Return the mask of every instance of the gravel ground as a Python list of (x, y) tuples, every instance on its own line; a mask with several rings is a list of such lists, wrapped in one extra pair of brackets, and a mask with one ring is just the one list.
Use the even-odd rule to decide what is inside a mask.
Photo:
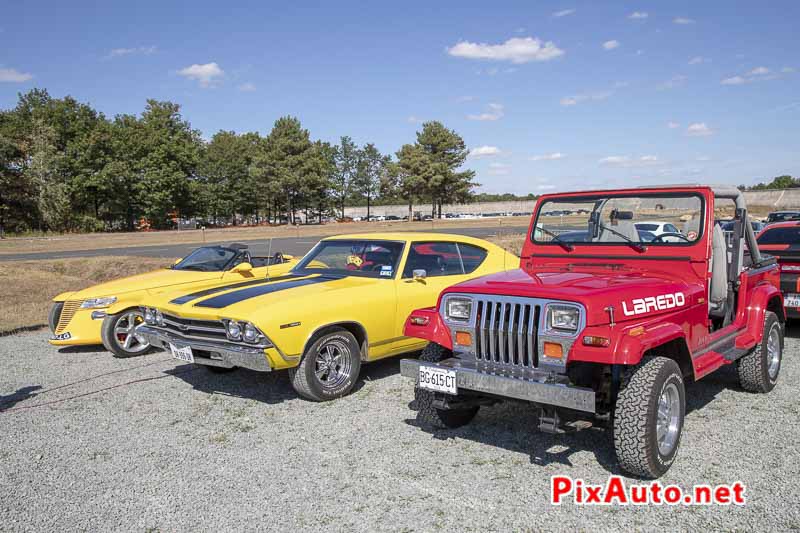
[(523, 404), (505, 404), (483, 409), (471, 426), (457, 430), (430, 433), (416, 426), (412, 409), (413, 386), (399, 375), (397, 359), (366, 366), (357, 392), (334, 403), (314, 404), (296, 397), (285, 373), (263, 374), (247, 371), (217, 376), (193, 365), (183, 365), (161, 353), (120, 361), (94, 349), (56, 349), (47, 345), (45, 332), (0, 338), (0, 444), (0, 530), (55, 531), (73, 530), (176, 531), (233, 530), (542, 530), (653, 530), (787, 530), (800, 528), (800, 490), (793, 482), (800, 473), (798, 415), (800, 328), (790, 329), (779, 386), (769, 395), (749, 394), (738, 388), (734, 369), (729, 367), (688, 388), (688, 414), (678, 460), (661, 482), (688, 488), (695, 484), (745, 482), (747, 503), (744, 507), (581, 507), (568, 503), (556, 508), (548, 503), (550, 475), (565, 474), (598, 484), (617, 471), (609, 435), (597, 428), (562, 437), (535, 433), (533, 412)]

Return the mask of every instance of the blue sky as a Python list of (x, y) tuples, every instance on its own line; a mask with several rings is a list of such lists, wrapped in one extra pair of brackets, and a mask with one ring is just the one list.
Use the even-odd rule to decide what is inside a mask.
[(422, 120), (436, 119), (460, 133), (474, 153), (468, 161), (484, 191), (522, 193), (669, 182), (751, 183), (785, 173), (800, 176), (800, 40), (796, 35), (800, 2), (686, 1), (619, 2), (543, 1), (511, 2), (319, 2), (197, 2), (182, 4), (162, 2), (5, 2), (0, 23), (0, 108), (13, 107), (18, 93), (42, 86), (55, 96), (72, 95), (109, 115), (141, 112), (147, 97), (181, 103), (184, 116), (208, 138), (218, 129), (268, 132), (277, 117), (288, 114), (298, 116), (314, 137), (334, 142), (342, 135), (351, 135), (357, 143), (374, 142), (382, 151), (393, 152), (413, 138)]

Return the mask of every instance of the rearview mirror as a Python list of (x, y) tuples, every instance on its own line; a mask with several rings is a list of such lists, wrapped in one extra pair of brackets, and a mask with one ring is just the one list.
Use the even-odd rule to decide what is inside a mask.
[(250, 262), (242, 262), (234, 267), (231, 271), (231, 272), (240, 273), (248, 273), (252, 271), (253, 267)]
[(427, 273), (425, 269), (413, 269), (412, 274), (413, 280), (418, 281), (423, 281), (427, 278)]

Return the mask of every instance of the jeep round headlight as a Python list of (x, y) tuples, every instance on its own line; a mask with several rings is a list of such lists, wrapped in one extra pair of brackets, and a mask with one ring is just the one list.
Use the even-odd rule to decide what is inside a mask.
[(576, 307), (564, 305), (550, 305), (547, 309), (547, 324), (549, 329), (570, 332), (577, 332), (580, 316), (580, 310)]
[(227, 322), (226, 331), (228, 338), (232, 340), (240, 340), (241, 338), (242, 331), (241, 327), (238, 322), (231, 320)]
[(445, 313), (447, 319), (459, 321), (468, 321), (471, 315), (472, 300), (467, 298), (460, 298), (455, 297), (447, 299)]
[(243, 330), (242, 336), (244, 341), (250, 343), (254, 343), (257, 341), (260, 334), (256, 327), (249, 323), (245, 323)]
[(108, 307), (113, 304), (117, 301), (117, 297), (103, 297), (99, 298), (93, 298), (85, 300), (81, 305), (81, 308), (85, 309), (96, 308), (103, 308)]

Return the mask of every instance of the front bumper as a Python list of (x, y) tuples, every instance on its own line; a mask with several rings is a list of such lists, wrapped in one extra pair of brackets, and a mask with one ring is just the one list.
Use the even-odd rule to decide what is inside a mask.
[(263, 372), (272, 370), (270, 363), (263, 348), (242, 346), (236, 344), (211, 341), (201, 341), (194, 339), (187, 339), (179, 335), (149, 326), (142, 325), (137, 328), (137, 333), (143, 336), (151, 345), (170, 350), (170, 344), (180, 347), (190, 346), (192, 350), (196, 364), (226, 368), (240, 367)]
[(93, 316), (97, 311), (106, 311), (102, 309), (86, 309), (78, 308), (70, 320), (66, 322), (62, 330), (58, 334), (54, 334), (47, 340), (51, 345), (58, 346), (91, 345), (98, 345), (102, 344), (101, 333), (102, 322), (105, 315), (98, 317)]
[(595, 392), (591, 389), (562, 384), (548, 383), (479, 372), (474, 364), (457, 358), (442, 360), (439, 364), (418, 361), (413, 359), (402, 359), (400, 363), (402, 377), (412, 378), (418, 383), (420, 365), (445, 369), (456, 372), (456, 388), (533, 402), (540, 404), (567, 408), (590, 413), (595, 413)]

